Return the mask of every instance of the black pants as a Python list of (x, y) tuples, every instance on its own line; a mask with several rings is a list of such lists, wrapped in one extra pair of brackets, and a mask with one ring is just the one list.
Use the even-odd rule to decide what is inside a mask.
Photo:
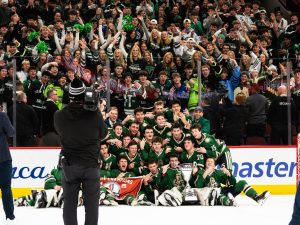
[(258, 136), (263, 137), (265, 136), (266, 124), (262, 123), (257, 123), (259, 124), (247, 124), (247, 136), (249, 137)]
[(80, 189), (82, 188), (84, 207), (85, 205), (85, 225), (98, 225), (98, 216), (100, 181), (100, 172), (99, 168), (89, 168), (78, 165), (73, 165), (69, 166), (63, 166), (62, 175), (62, 184), (64, 191), (64, 200), (63, 219), (65, 225), (78, 225), (77, 214), (78, 194)]
[(15, 218), (14, 213), (13, 196), (12, 198), (11, 184), (12, 166), (12, 162), (11, 160), (9, 161), (5, 161), (0, 163), (0, 188), (2, 192), (2, 199), (4, 211), (5, 211), (6, 219), (10, 219), (12, 220)]
[(288, 145), (288, 128), (287, 126), (273, 125), (271, 127), (271, 144), (274, 145), (280, 145), (282, 140), (282, 144), (284, 145)]

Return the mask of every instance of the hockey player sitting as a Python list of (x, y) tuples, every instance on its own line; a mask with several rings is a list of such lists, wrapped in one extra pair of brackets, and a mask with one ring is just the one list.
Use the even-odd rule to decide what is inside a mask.
[[(128, 158), (124, 155), (120, 155), (118, 158), (118, 169), (113, 169), (110, 174), (111, 174), (111, 178), (124, 178), (133, 177), (137, 176), (132, 172), (128, 172), (129, 163)], [(124, 203), (131, 206), (144, 205), (151, 205), (151, 203), (146, 199), (146, 195), (143, 193), (139, 193), (136, 199), (133, 195), (129, 194), (121, 201), (116, 201), (119, 203)], [(106, 199), (110, 196), (106, 194), (109, 192), (107, 191), (103, 191), (105, 190), (101, 189), (100, 194), (100, 199), (104, 199), (103, 202), (105, 205), (105, 200), (107, 200), (111, 201), (113, 199)], [(114, 205), (116, 204), (111, 204)]]
[(178, 167), (179, 163), (178, 156), (174, 154), (175, 155), (170, 155), (170, 159), (169, 164), (162, 167), (162, 171), (161, 180), (159, 183), (159, 189), (163, 190), (162, 194), (158, 197), (158, 201), (163, 205), (166, 206), (179, 206), (181, 205), (183, 201), (183, 197), (182, 192), (185, 188), (185, 183), (182, 172), (181, 171)]
[(120, 154), (119, 156), (123, 156), (126, 158), (127, 158), (129, 164), (128, 165), (128, 169), (127, 167), (128, 172), (131, 172), (135, 174), (136, 175), (140, 175), (141, 173), (141, 167), (143, 166), (143, 162), (139, 153), (138, 152), (138, 145), (135, 141), (131, 141), (128, 146), (128, 153), (126, 152)]
[[(195, 182), (195, 187), (201, 189), (197, 189), (199, 199), (201, 204), (207, 205), (207, 201), (209, 205), (213, 205), (234, 206), (238, 206), (234, 198), (242, 192), (247, 196), (251, 198), (259, 204), (262, 205), (269, 196), (270, 192), (266, 191), (259, 195), (246, 181), (242, 180), (237, 182), (235, 177), (231, 174), (229, 170), (223, 166), (221, 169), (215, 169), (215, 160), (212, 158), (207, 158), (205, 166), (205, 171), (199, 169), (194, 165), (193, 172), (193, 177), (197, 176), (196, 177)], [(205, 193), (203, 196), (202, 189), (203, 187), (207, 187), (210, 192), (209, 194)], [(220, 191), (215, 188), (221, 188), (221, 191)]]
[(159, 185), (161, 178), (162, 173), (162, 169), (158, 167), (158, 162), (155, 160), (151, 158), (149, 158), (147, 168), (143, 170), (143, 174), (144, 176), (143, 181), (142, 190), (146, 195), (148, 200), (156, 205), (159, 205), (158, 198), (159, 193), (163, 193), (162, 192), (160, 189), (160, 185)]

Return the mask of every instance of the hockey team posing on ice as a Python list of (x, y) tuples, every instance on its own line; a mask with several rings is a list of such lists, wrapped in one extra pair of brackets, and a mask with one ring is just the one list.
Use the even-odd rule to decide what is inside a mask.
[[(238, 206), (235, 197), (242, 192), (261, 206), (270, 194), (267, 190), (259, 194), (244, 180), (237, 181), (232, 174), (232, 159), (229, 149), (224, 142), (209, 134), (210, 129), (209, 124), (202, 116), (204, 111), (201, 106), (196, 107), (192, 117), (182, 112), (180, 102), (172, 101), (171, 108), (165, 109), (163, 102), (155, 102), (153, 113), (147, 113), (141, 108), (136, 108), (133, 116), (129, 115), (122, 121), (117, 120), (118, 109), (112, 106), (105, 124), (109, 127), (109, 133), (100, 146), (101, 168), (99, 172), (101, 177), (114, 178), (142, 177), (142, 185), (137, 197), (129, 194), (121, 201), (116, 199), (113, 194), (104, 185), (100, 189), (100, 198), (99, 205), (112, 205), (125, 204), (133, 206), (142, 205), (153, 205), (176, 206), (186, 203), (185, 198), (187, 185), (182, 171), (179, 167), (180, 164), (188, 163), (192, 164), (192, 169), (189, 184), (198, 201), (193, 204), (208, 205)], [(45, 181), (44, 191), (33, 190), (31, 194), (14, 200), (17, 206), (33, 206), (40, 208), (52, 206), (63, 207), (63, 190), (61, 186), (61, 169), (59, 165), (57, 168), (53, 169)], [(80, 193), (78, 197), (78, 205), (82, 205), (84, 200)]]

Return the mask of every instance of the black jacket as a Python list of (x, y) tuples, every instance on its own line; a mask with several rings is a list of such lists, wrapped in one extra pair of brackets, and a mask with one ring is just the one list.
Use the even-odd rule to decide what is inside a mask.
[(55, 132), (54, 125), (54, 115), (57, 110), (58, 112), (58, 107), (53, 101), (49, 100), (48, 100), (46, 101), (45, 102), (43, 106), (45, 106), (44, 107), (41, 114), (41, 130), (43, 136), (49, 132)]
[(5, 161), (12, 160), (7, 141), (7, 137), (13, 137), (15, 131), (12, 125), (9, 120), (8, 116), (5, 113), (1, 112), (0, 113), (0, 163), (4, 162)]
[(98, 110), (96, 111), (90, 111), (84, 110), (82, 105), (74, 103), (70, 103), (70, 104), (61, 110), (57, 111), (54, 116), (54, 126), (56, 131), (61, 139), (62, 150), (61, 154), (66, 157), (69, 163), (91, 167), (97, 166), (99, 161), (99, 148), (101, 139), (105, 137), (107, 133), (107, 129), (101, 114)]
[[(16, 131), (17, 139), (21, 138), (24, 139), (33, 137), (33, 136), (38, 134), (39, 129), (38, 124), (38, 117), (33, 107), (29, 105), (22, 102), (17, 102), (16, 105)], [(11, 122), (13, 123), (13, 106), (12, 106), (8, 109), (8, 113), (7, 113), (9, 117)]]
[[(287, 127), (288, 123), (287, 109), (288, 107), (287, 97), (285, 96), (278, 96), (272, 101), (270, 106), (269, 109), (267, 117), (268, 121), (268, 123), (272, 126)], [(296, 109), (294, 101), (291, 98), (290, 106), (291, 104), (291, 122), (294, 123), (295, 119), (295, 111)]]

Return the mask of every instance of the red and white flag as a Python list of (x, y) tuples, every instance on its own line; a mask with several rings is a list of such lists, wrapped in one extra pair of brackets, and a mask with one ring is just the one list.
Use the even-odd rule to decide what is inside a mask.
[(100, 178), (100, 186), (104, 186), (111, 194), (113, 194), (116, 200), (122, 200), (128, 195), (133, 195), (135, 198), (140, 190), (142, 183), (142, 177), (131, 177), (129, 178)]

